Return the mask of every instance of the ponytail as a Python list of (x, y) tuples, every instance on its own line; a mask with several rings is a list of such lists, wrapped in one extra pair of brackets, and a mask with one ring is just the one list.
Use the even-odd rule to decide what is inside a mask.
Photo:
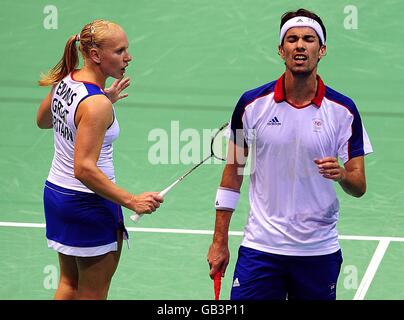
[[(78, 51), (80, 51), (84, 60), (89, 57), (89, 55), (91, 48), (102, 48), (107, 40), (111, 32), (110, 27), (122, 28), (117, 24), (106, 20), (99, 19), (85, 25), (79, 34), (70, 37), (67, 41), (62, 59), (45, 75), (41, 74), (41, 78), (38, 82), (40, 86), (48, 86), (56, 84), (78, 67), (79, 61)], [(76, 41), (79, 41), (79, 48), (76, 47)]]
[(60, 81), (70, 73), (77, 68), (79, 62), (78, 51), (76, 45), (76, 41), (79, 39), (74, 35), (69, 38), (66, 44), (63, 56), (59, 62), (46, 74), (42, 74), (41, 78), (38, 82), (40, 86), (48, 86), (56, 84)]

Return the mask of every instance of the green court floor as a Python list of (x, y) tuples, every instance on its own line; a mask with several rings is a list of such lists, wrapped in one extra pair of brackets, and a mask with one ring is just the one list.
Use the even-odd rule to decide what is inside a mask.
[[(170, 134), (173, 121), (178, 121), (180, 132), (191, 128), (202, 134), (203, 129), (214, 129), (229, 118), (240, 95), (245, 91), (278, 78), (285, 68), (276, 52), (280, 17), (284, 11), (305, 7), (317, 12), (323, 19), (327, 29), (328, 55), (320, 62), (319, 72), (326, 84), (350, 97), (357, 103), (375, 152), (366, 158), (367, 194), (359, 199), (348, 196), (337, 186), (341, 207), (339, 230), (344, 259), (338, 286), (338, 299), (404, 299), (404, 173), (402, 169), (404, 145), (404, 67), (401, 18), (404, 5), (403, 1), (326, 1), (208, 0), (102, 1), (96, 2), (55, 0), (49, 10), (47, 1), (17, 1), (5, 0), (0, 18), (0, 118), (2, 122), (0, 132), (0, 299), (52, 299), (57, 281), (58, 267), (56, 253), (46, 247), (42, 201), (42, 189), (53, 157), (52, 131), (37, 129), (35, 122), (36, 110), (49, 89), (36, 86), (39, 75), (55, 64), (61, 56), (67, 37), (79, 32), (84, 24), (96, 18), (104, 18), (120, 23), (127, 32), (134, 58), (127, 72), (132, 79), (129, 97), (115, 105), (122, 133), (114, 146), (117, 181), (120, 185), (136, 193), (161, 190), (191, 166), (185, 162), (153, 165), (147, 156), (152, 144), (148, 134), (159, 127)], [(222, 164), (207, 164), (194, 173), (168, 196), (157, 214), (143, 218), (137, 226), (129, 220), (130, 211), (125, 210), (126, 222), (130, 228), (131, 248), (124, 247), (120, 264), (110, 290), (109, 299), (213, 299), (212, 283), (208, 276), (206, 257), (214, 224), (213, 201), (223, 168)], [(230, 241), (231, 259), (223, 285), (222, 298), (227, 299), (231, 288), (231, 279), (243, 228), (248, 213), (247, 186), (246, 182), (243, 186), (241, 202), (232, 220)], [(50, 10), (57, 11), (57, 27), (49, 18)], [(48, 29), (51, 21), (57, 29)], [(358, 20), (352, 20), (356, 9)]]

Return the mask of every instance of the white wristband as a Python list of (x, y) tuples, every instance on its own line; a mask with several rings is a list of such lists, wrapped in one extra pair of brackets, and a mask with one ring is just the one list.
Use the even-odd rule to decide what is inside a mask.
[(230, 189), (219, 187), (216, 197), (215, 206), (216, 210), (233, 211), (236, 209), (237, 204), (240, 197), (240, 193), (238, 191)]

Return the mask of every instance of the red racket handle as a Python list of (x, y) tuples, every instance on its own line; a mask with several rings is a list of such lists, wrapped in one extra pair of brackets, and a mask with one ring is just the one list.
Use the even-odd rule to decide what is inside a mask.
[(214, 277), (214, 286), (215, 300), (219, 300), (221, 287), (221, 280), (222, 282), (221, 272), (217, 272)]

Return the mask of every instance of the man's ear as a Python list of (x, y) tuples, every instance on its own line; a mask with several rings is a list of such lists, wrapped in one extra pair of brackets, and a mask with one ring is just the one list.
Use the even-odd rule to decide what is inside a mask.
[(325, 56), (327, 52), (326, 49), (326, 45), (321, 45), (319, 52), (319, 60), (320, 60)]
[(284, 61), (285, 59), (285, 53), (282, 45), (279, 45), (278, 48), (278, 55), (280, 55), (280, 56)]
[(90, 59), (95, 63), (98, 64), (102, 63), (101, 62), (101, 58), (99, 52), (97, 48), (91, 48), (89, 54)]

